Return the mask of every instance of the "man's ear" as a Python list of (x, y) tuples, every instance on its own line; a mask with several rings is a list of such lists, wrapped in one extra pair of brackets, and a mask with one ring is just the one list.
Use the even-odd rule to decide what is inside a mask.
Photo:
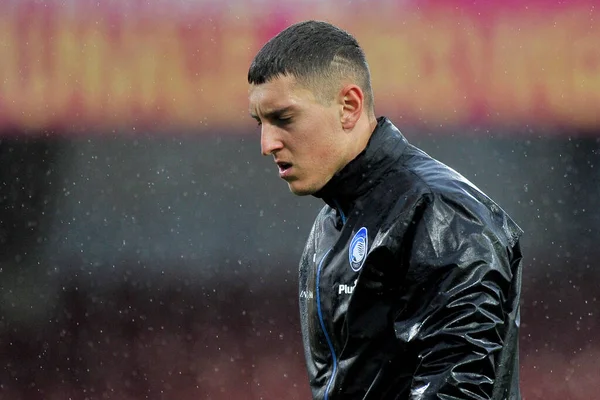
[(361, 88), (355, 84), (347, 84), (342, 89), (339, 94), (340, 105), (342, 106), (341, 111), (341, 117), (340, 121), (344, 130), (352, 130), (358, 121), (362, 113), (364, 105), (364, 94)]

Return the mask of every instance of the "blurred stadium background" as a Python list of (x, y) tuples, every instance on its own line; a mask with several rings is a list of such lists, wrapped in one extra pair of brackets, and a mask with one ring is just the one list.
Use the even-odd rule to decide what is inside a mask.
[(600, 13), (594, 0), (465, 1), (461, 0), (369, 1), (298, 0), (290, 3), (272, 0), (111, 0), (3, 0), (0, 4), (0, 380), (0, 399), (308, 399), (297, 315), (296, 268), (304, 240), (321, 203), (313, 198), (295, 198), (277, 177), (272, 161), (259, 155), (259, 130), (248, 116), (246, 74), (252, 56), (268, 38), (291, 23), (310, 18), (328, 20), (353, 32), (365, 49), (371, 65), (378, 114), (391, 117), (411, 141), (464, 174), (501, 204), (525, 229), (521, 359), (522, 388), (525, 399), (596, 399), (600, 390), (599, 295), (600, 211)]

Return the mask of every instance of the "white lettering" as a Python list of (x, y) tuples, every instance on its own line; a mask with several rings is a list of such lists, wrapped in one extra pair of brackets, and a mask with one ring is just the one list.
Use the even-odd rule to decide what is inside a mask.
[(344, 284), (339, 284), (338, 289), (338, 295), (345, 294), (352, 294), (357, 283), (357, 280), (355, 280), (353, 285), (352, 286)]

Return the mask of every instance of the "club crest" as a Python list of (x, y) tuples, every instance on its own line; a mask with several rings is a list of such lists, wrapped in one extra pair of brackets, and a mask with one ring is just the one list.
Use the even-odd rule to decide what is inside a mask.
[(365, 227), (361, 227), (351, 240), (349, 248), (349, 260), (351, 268), (355, 271), (359, 271), (362, 267), (366, 257), (368, 246), (368, 239), (367, 230)]

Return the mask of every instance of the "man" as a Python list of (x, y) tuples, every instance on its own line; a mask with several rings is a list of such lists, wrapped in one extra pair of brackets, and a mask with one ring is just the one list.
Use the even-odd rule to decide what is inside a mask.
[(272, 155), (281, 175), (295, 195), (314, 195), (326, 203), (315, 221), (300, 262), (300, 302), (303, 339), (311, 389), (315, 399), (519, 399), (518, 354), (519, 303), (521, 280), (521, 254), (518, 241), (522, 231), (497, 205), (463, 177), (410, 144), (386, 117), (376, 118), (368, 65), (358, 42), (348, 33), (325, 22), (307, 21), (290, 26), (266, 43), (254, 58), (248, 73), (250, 112), (261, 127), (262, 154)]

